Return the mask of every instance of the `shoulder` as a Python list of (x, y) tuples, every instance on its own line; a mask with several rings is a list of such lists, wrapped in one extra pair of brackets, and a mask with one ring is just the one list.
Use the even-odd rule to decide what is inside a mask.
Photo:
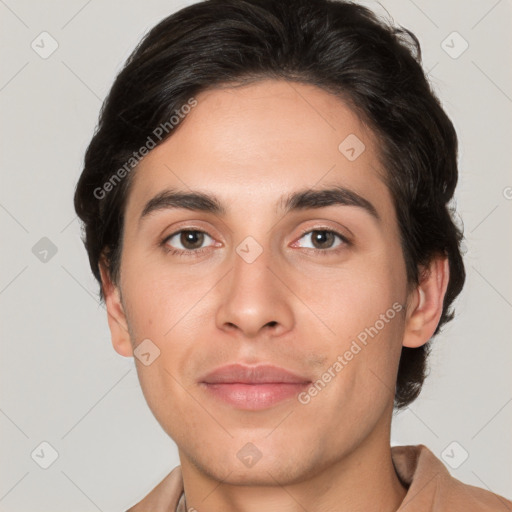
[(408, 504), (414, 505), (411, 509), (418, 510), (426, 510), (438, 512), (478, 512), (495, 511), (512, 512), (512, 502), (504, 497), (482, 488), (466, 484), (452, 476), (442, 461), (435, 456), (425, 445), (392, 446), (392, 458), (398, 475), (409, 488), (399, 510), (409, 510)]
[(180, 465), (176, 466), (163, 480), (140, 501), (127, 510), (126, 512), (146, 512), (150, 510), (153, 512), (166, 512), (176, 510), (177, 505), (183, 491), (183, 483)]

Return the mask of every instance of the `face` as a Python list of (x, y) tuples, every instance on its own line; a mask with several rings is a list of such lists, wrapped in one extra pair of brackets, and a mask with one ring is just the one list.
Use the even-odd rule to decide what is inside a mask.
[[(350, 454), (354, 449), (389, 440), (389, 426), (399, 358), (403, 340), (407, 294), (406, 273), (392, 197), (383, 180), (384, 172), (377, 157), (378, 145), (372, 133), (340, 99), (313, 86), (270, 80), (244, 86), (203, 92), (181, 126), (168, 140), (150, 152), (137, 167), (126, 206), (119, 290), (130, 337), (114, 336), (114, 348), (126, 356), (145, 339), (147, 365), (135, 358), (141, 385), (149, 406), (162, 427), (178, 445), (182, 465), (189, 464), (218, 479), (236, 483), (295, 482)], [(232, 362), (248, 366), (266, 364), (281, 367), (300, 377), (300, 383), (254, 385), (205, 384), (205, 375)], [(186, 209), (171, 200), (153, 202), (149, 212), (142, 214), (150, 200), (169, 189), (184, 194), (195, 192), (214, 196), (221, 208)], [(335, 190), (339, 193), (314, 194), (322, 190)]]

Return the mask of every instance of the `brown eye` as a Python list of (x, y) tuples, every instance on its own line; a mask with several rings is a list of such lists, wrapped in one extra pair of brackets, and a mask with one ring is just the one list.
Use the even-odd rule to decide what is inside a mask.
[(335, 240), (335, 233), (328, 231), (320, 231), (316, 230), (311, 232), (312, 237), (311, 238), (313, 244), (316, 248), (323, 249), (332, 247)]
[(182, 243), (185, 248), (190, 249), (195, 249), (199, 248), (202, 244), (204, 240), (204, 233), (197, 231), (182, 231), (179, 239), (180, 243)]
[[(304, 233), (301, 238), (309, 237), (311, 240), (312, 246), (309, 247), (301, 244), (301, 247), (314, 249), (324, 251), (329, 249), (333, 249), (341, 245), (348, 244), (348, 240), (344, 236), (340, 234), (335, 231), (326, 229), (314, 229), (316, 230), (311, 230)], [(336, 245), (336, 237), (341, 241)]]
[[(197, 230), (182, 230), (171, 235), (165, 239), (165, 243), (175, 249), (182, 251), (194, 251), (202, 248), (205, 241), (205, 237), (212, 238), (204, 232)], [(170, 243), (174, 239), (174, 244), (178, 243), (178, 247)]]

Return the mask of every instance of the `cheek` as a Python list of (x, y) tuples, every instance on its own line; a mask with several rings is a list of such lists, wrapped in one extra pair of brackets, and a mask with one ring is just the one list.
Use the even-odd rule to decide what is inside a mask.
[[(397, 268), (383, 255), (376, 255), (376, 257), (368, 258), (347, 270), (331, 276), (330, 281), (325, 292), (320, 296), (324, 311), (328, 312), (333, 324), (335, 332), (342, 337), (353, 337), (371, 326), (397, 302), (400, 304), (406, 299), (403, 291), (404, 287), (401, 268)], [(310, 293), (309, 297), (315, 297), (314, 291)], [(395, 309), (390, 314), (394, 317)]]
[(135, 336), (135, 342), (139, 343), (143, 338), (148, 338), (162, 341), (186, 313), (192, 303), (199, 301), (199, 290), (194, 286), (187, 286), (187, 281), (184, 275), (176, 271), (171, 272), (160, 264), (143, 259), (130, 258), (123, 262), (123, 277), (122, 286), (124, 302), (126, 306), (127, 319)]
[(379, 399), (385, 401), (394, 393), (394, 389), (403, 336), (404, 322), (405, 278), (401, 260), (382, 251), (373, 253), (346, 272), (337, 276), (333, 281), (323, 300), (329, 324), (335, 333), (335, 340), (329, 348), (329, 362), (328, 367), (337, 361), (338, 356), (342, 357), (343, 370), (338, 373), (343, 378), (337, 379), (337, 392), (349, 400), (350, 393), (360, 397), (361, 405), (371, 406), (371, 401)]
[[(180, 423), (176, 422), (176, 416), (184, 418), (190, 411), (194, 404), (192, 400), (188, 405), (188, 409), (183, 407), (183, 388), (179, 386), (177, 382), (180, 381), (180, 376), (176, 374), (175, 369), (169, 367), (168, 363), (165, 358), (165, 352), (162, 352), (160, 356), (150, 365), (146, 366), (137, 361), (136, 366), (140, 386), (148, 406), (164, 431), (174, 439), (179, 438), (181, 430)], [(188, 424), (188, 420), (183, 422)]]

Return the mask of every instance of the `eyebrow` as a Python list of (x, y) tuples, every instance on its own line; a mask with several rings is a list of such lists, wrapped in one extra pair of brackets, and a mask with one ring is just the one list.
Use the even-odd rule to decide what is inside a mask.
[[(300, 190), (281, 197), (276, 206), (286, 214), (290, 212), (311, 209), (318, 209), (331, 206), (356, 206), (369, 214), (378, 221), (382, 220), (372, 203), (354, 191), (343, 186), (335, 186), (327, 189), (310, 189)], [(185, 191), (174, 189), (165, 189), (159, 193), (147, 202), (139, 218), (139, 223), (151, 214), (158, 211), (173, 209), (183, 209), (214, 214), (220, 216), (226, 216), (228, 210), (215, 195), (199, 191)]]

